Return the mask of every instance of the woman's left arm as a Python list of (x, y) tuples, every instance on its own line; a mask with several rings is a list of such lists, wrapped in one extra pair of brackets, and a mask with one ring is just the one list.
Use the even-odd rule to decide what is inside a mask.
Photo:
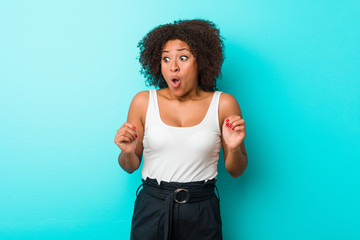
[(220, 97), (219, 108), (219, 118), (220, 124), (222, 131), (222, 143), (226, 170), (234, 177), (237, 177), (243, 174), (247, 166), (248, 161), (244, 143), (244, 139), (246, 135), (245, 126), (245, 122), (242, 118), (241, 110), (237, 101), (231, 94), (222, 93)]

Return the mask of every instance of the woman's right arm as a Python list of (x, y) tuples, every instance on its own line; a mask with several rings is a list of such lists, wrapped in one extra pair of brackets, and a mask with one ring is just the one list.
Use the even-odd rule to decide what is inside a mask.
[(120, 165), (126, 172), (131, 173), (138, 169), (140, 165), (142, 157), (143, 149), (143, 145), (142, 143), (144, 132), (145, 119), (146, 115), (149, 98), (149, 91), (144, 91), (137, 94), (133, 99), (130, 106), (128, 114), (127, 121), (117, 131), (114, 141), (117, 146), (121, 149), (121, 153), (119, 154), (118, 161)]

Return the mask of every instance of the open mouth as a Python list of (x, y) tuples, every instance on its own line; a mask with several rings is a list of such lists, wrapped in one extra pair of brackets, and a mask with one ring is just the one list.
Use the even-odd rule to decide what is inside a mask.
[(178, 88), (180, 85), (180, 80), (178, 78), (174, 78), (170, 81), (172, 82), (172, 86), (175, 88)]

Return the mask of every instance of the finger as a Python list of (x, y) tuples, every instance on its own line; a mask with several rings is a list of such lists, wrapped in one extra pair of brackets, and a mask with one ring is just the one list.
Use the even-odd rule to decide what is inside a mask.
[(234, 131), (245, 131), (245, 127), (242, 125), (234, 127), (231, 129)]
[(228, 118), (224, 121), (227, 123), (229, 123), (229, 127), (231, 125), (235, 126), (233, 125), (240, 123), (238, 122), (242, 123), (240, 122), (245, 122), (244, 119), (243, 119), (239, 116), (233, 116)]
[(114, 137), (120, 139), (121, 137), (125, 137), (132, 140), (132, 141), (136, 139), (137, 138), (137, 134), (132, 132), (133, 131), (129, 130), (126, 129), (120, 133), (119, 133)]
[(127, 122), (126, 122), (116, 131), (119, 132), (124, 129), (127, 128), (134, 130), (136, 130), (136, 127), (133, 125)]
[(237, 123), (227, 126), (229, 128), (232, 130), (239, 130), (243, 128), (245, 128), (244, 124), (235, 124)]
[(230, 116), (225, 119), (225, 123), (229, 123), (230, 124), (238, 120), (242, 119), (240, 116), (236, 115), (232, 115)]
[(122, 136), (121, 140), (122, 139), (123, 139), (127, 142), (132, 142), (136, 140), (138, 138), (131, 136), (133, 135), (125, 135), (127, 136)]
[(117, 131), (118, 134), (122, 134), (124, 131), (128, 132), (134, 136), (137, 135), (136, 127), (130, 124), (126, 123), (124, 123), (124, 125), (119, 129)]
[(125, 126), (133, 130), (136, 130), (136, 126), (135, 126), (128, 122), (126, 122), (122, 125)]
[(127, 132), (123, 135), (133, 140), (134, 140), (138, 137), (135, 137), (135, 135), (138, 136), (136, 134), (132, 134), (134, 133), (127, 131), (129, 132)]
[(132, 138), (131, 138), (127, 136), (121, 136), (119, 137), (114, 141), (118, 144), (125, 143), (129, 143), (133, 141)]
[(127, 128), (124, 129), (125, 133), (126, 134), (130, 134), (132, 138), (137, 138), (138, 136), (136, 130), (131, 129)]
[(226, 126), (232, 129), (233, 128), (237, 126), (244, 125), (244, 120), (242, 119), (234, 121), (232, 121), (228, 120), (230, 121), (226, 123)]
[(239, 119), (234, 121), (230, 124), (229, 128), (231, 125), (231, 128), (236, 126), (245, 125), (245, 121), (243, 119)]

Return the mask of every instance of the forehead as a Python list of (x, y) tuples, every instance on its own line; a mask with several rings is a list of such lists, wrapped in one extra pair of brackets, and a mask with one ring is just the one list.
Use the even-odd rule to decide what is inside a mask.
[(163, 48), (163, 51), (176, 51), (185, 49), (189, 51), (190, 51), (190, 48), (187, 43), (181, 40), (175, 39), (177, 40), (170, 40), (166, 42)]

